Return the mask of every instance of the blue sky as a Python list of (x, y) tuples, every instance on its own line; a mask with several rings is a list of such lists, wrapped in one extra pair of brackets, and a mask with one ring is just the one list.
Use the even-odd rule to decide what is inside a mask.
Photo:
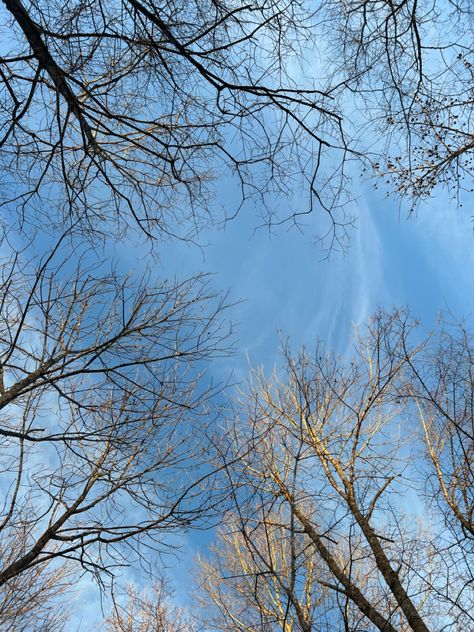
[[(473, 251), (473, 223), (468, 210), (459, 208), (448, 198), (442, 195), (423, 204), (417, 214), (408, 218), (395, 199), (384, 198), (363, 184), (358, 193), (357, 210), (359, 216), (347, 254), (333, 253), (328, 260), (311, 239), (315, 226), (307, 225), (302, 232), (282, 225), (270, 236), (265, 228), (254, 231), (255, 218), (242, 216), (226, 226), (225, 231), (214, 231), (206, 236), (209, 243), (202, 252), (195, 246), (175, 243), (164, 249), (162, 259), (163, 267), (185, 275), (198, 270), (215, 273), (214, 286), (230, 291), (230, 299), (243, 301), (232, 310), (239, 340), (238, 354), (231, 362), (237, 368), (246, 365), (245, 354), (249, 355), (252, 364), (268, 364), (277, 360), (278, 330), (290, 337), (294, 345), (309, 344), (317, 338), (323, 339), (335, 350), (342, 352), (350, 337), (353, 323), (361, 323), (378, 307), (408, 306), (426, 327), (430, 327), (440, 312), (452, 311), (455, 316), (472, 323), (474, 306)], [(316, 214), (311, 221), (317, 222)]]
[[(232, 308), (229, 315), (235, 323), (238, 342), (236, 355), (213, 365), (210, 369), (217, 379), (225, 379), (232, 370), (236, 381), (245, 381), (250, 363), (254, 366), (265, 366), (268, 373), (278, 364), (279, 332), (289, 337), (293, 348), (302, 344), (311, 345), (317, 338), (325, 341), (329, 348), (342, 353), (350, 343), (354, 325), (363, 323), (377, 308), (408, 307), (426, 331), (432, 327), (441, 312), (462, 320), (469, 326), (474, 325), (473, 226), (469, 206), (459, 210), (447, 196), (440, 195), (422, 204), (417, 214), (408, 219), (397, 200), (384, 197), (363, 183), (357, 192), (357, 211), (359, 218), (347, 254), (335, 253), (327, 260), (311, 238), (317, 228), (318, 215), (310, 218), (311, 223), (302, 232), (282, 225), (270, 236), (265, 228), (255, 231), (256, 217), (244, 213), (222, 230), (210, 230), (201, 237), (208, 245), (202, 250), (193, 245), (175, 242), (161, 248), (161, 269), (157, 269), (157, 275), (173, 272), (183, 277), (199, 271), (214, 273), (214, 288), (230, 291), (230, 301), (241, 301)], [(193, 586), (193, 559), (198, 549), (204, 549), (212, 538), (212, 533), (192, 532), (181, 537), (173, 535), (168, 540), (182, 547), (179, 558), (170, 557), (166, 560), (181, 603), (186, 603)], [(117, 246), (117, 256), (125, 268), (139, 267), (147, 259), (128, 247)], [(82, 627), (88, 628), (87, 612), (82, 609)], [(91, 608), (89, 621), (96, 610)]]

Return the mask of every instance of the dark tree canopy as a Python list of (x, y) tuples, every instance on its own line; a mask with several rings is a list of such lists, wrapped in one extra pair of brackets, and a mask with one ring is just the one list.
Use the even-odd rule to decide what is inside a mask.
[[(134, 222), (148, 235), (171, 234), (188, 239), (204, 223), (235, 214), (244, 200), (256, 198), (265, 221), (275, 221), (275, 194), (288, 193), (296, 183), (306, 187), (306, 211), (317, 201), (331, 213), (342, 184), (318, 175), (323, 152), (333, 146), (345, 151), (340, 115), (332, 96), (310, 80), (303, 86), (297, 79), (306, 39), (311, 33), (312, 18), (301, 2), (266, 0), (255, 5), (218, 0), (167, 1), (127, 0), (75, 2), (4, 0), (1, 15), (2, 48), (0, 62), (0, 125), (1, 167), (8, 179), (2, 194), (3, 204), (17, 203), (23, 222), (37, 221), (37, 212), (53, 221), (82, 219), (80, 226), (96, 233), (116, 223), (119, 230)], [(219, 215), (210, 182), (217, 176), (231, 179), (234, 194), (225, 200), (225, 213)], [(287, 202), (283, 213), (286, 218), (301, 210)]]
[(0, 129), (1, 167), (5, 177), (1, 201), (9, 210), (18, 209), (23, 226), (45, 220), (53, 224), (81, 220), (76, 226), (91, 235), (119, 233), (137, 224), (146, 235), (190, 239), (205, 225), (233, 217), (245, 202), (254, 202), (263, 222), (271, 225), (319, 209), (328, 213), (318, 216), (320, 236), (329, 227), (330, 245), (344, 241), (348, 222), (357, 210), (345, 211), (351, 192), (349, 158), (357, 157), (385, 188), (417, 203), (441, 184), (453, 193), (472, 188), (472, 10), (468, 3), (445, 0), (360, 1), (324, 0), (314, 5), (298, 0), (265, 0), (252, 5), (220, 0), (190, 1), (127, 0), (75, 2), (3, 0), (0, 16)]
[(348, 89), (357, 95), (355, 102), (371, 145), (366, 144), (375, 174), (386, 189), (410, 198), (414, 203), (431, 195), (436, 188), (445, 187), (456, 197), (460, 191), (473, 191), (473, 157), (474, 142), (472, 132), (474, 47), (472, 41), (474, 14), (472, 3), (462, 0), (402, 0), (398, 2), (375, 0), (356, 0), (350, 1), (328, 0), (323, 3), (323, 10), (337, 34), (334, 39), (335, 59), (339, 60), (334, 79), (341, 81), (340, 88), (344, 91)]

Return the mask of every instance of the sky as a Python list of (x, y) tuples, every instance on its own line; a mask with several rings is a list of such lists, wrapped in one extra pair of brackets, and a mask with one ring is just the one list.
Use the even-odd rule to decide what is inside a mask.
[(451, 312), (458, 318), (472, 322), (474, 305), (473, 252), (473, 224), (468, 209), (458, 209), (449, 198), (441, 195), (422, 205), (417, 214), (408, 218), (397, 200), (381, 196), (366, 183), (360, 186), (357, 197), (357, 224), (351, 235), (351, 241), (346, 254), (333, 252), (328, 259), (312, 240), (311, 225), (302, 231), (281, 225), (272, 236), (263, 228), (255, 231), (255, 217), (239, 217), (223, 231), (214, 231), (208, 235), (209, 243), (203, 251), (191, 245), (174, 243), (165, 250), (164, 264), (186, 275), (199, 270), (215, 274), (214, 286), (230, 291), (230, 300), (241, 301), (233, 310), (239, 344), (237, 356), (231, 360), (236, 367), (247, 365), (247, 354), (252, 365), (272, 364), (278, 357), (278, 332), (290, 337), (293, 345), (310, 344), (317, 339), (325, 340), (331, 349), (341, 353), (350, 338), (353, 325), (363, 323), (377, 308), (408, 307), (426, 328), (432, 326), (440, 312)]
[[(396, 199), (384, 196), (367, 183), (360, 183), (356, 191), (358, 220), (347, 253), (333, 253), (328, 260), (312, 239), (315, 226), (308, 225), (304, 231), (282, 226), (271, 235), (264, 229), (255, 230), (255, 217), (244, 213), (226, 226), (225, 230), (211, 230), (201, 236), (208, 242), (204, 250), (190, 244), (174, 242), (162, 247), (157, 275), (165, 275), (169, 269), (184, 277), (199, 271), (213, 273), (213, 287), (229, 292), (229, 300), (237, 302), (227, 315), (233, 320), (238, 341), (236, 355), (214, 363), (209, 369), (214, 378), (225, 380), (232, 371), (234, 383), (245, 383), (250, 367), (264, 366), (268, 374), (279, 364), (279, 345), (281, 337), (289, 337), (293, 349), (322, 339), (329, 349), (343, 354), (350, 344), (354, 326), (362, 325), (377, 308), (408, 307), (425, 332), (432, 328), (440, 314), (474, 325), (474, 242), (472, 214), (467, 204), (460, 210), (448, 197), (441, 194), (421, 205), (417, 214), (408, 217)], [(172, 584), (177, 588), (177, 601), (185, 605), (192, 596), (194, 557), (212, 541), (212, 533), (191, 532), (181, 536), (171, 536), (169, 541), (181, 546), (179, 556), (166, 559)], [(118, 246), (117, 255), (124, 265), (138, 268), (144, 263), (139, 250), (134, 253), (128, 247)], [(91, 597), (91, 609), (81, 609), (80, 627), (88, 630), (97, 611), (93, 604), (94, 588), (83, 586)], [(310, 221), (318, 223), (315, 215)]]

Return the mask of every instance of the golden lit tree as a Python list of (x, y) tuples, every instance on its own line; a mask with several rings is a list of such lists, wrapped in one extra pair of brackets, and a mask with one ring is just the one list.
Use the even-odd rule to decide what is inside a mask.
[[(267, 616), (267, 600), (272, 596), (273, 618), (268, 630), (367, 630), (424, 632), (443, 629), (461, 630), (471, 628), (474, 593), (472, 586), (472, 400), (472, 343), (465, 329), (448, 329), (416, 343), (415, 325), (404, 312), (376, 315), (358, 337), (353, 352), (340, 359), (324, 352), (320, 344), (312, 354), (304, 350), (295, 356), (285, 347), (285, 375), (276, 374), (267, 380), (261, 371), (254, 373), (247, 402), (241, 402), (241, 412), (230, 432), (234, 463), (227, 462), (228, 483), (233, 489), (237, 519), (236, 536), (228, 526), (214, 552), (218, 562), (204, 563), (210, 578), (202, 584), (223, 622), (216, 629), (249, 630), (263, 613)], [(277, 615), (279, 601), (268, 587), (276, 574), (280, 588), (288, 583), (284, 570), (295, 566), (303, 577), (309, 559), (312, 566), (312, 608), (310, 628), (293, 614), (282, 624)], [(281, 543), (297, 533), (302, 557), (279, 550), (279, 558), (286, 561), (275, 573), (269, 554), (259, 539), (262, 529)], [(249, 628), (233, 626), (236, 598), (245, 584), (249, 606), (243, 609), (252, 622)], [(262, 555), (268, 567), (260, 578)], [(290, 604), (289, 592), (281, 591)], [(228, 571), (239, 566), (239, 572)]]

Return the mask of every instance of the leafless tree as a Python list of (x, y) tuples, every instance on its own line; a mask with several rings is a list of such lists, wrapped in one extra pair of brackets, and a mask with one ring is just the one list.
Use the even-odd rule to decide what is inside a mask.
[(113, 613), (105, 620), (105, 631), (111, 632), (198, 632), (199, 626), (188, 617), (182, 609), (173, 604), (173, 593), (168, 589), (165, 579), (159, 579), (154, 585), (151, 593), (146, 590), (140, 591), (132, 585), (128, 585), (120, 596), (116, 597), (114, 601)]
[(1, 263), (0, 344), (1, 363), (0, 404), (2, 415), (0, 430), (2, 504), (0, 515), (0, 544), (9, 554), (1, 557), (0, 586), (6, 592), (52, 562), (66, 563), (78, 573), (90, 570), (103, 585), (116, 566), (142, 558), (143, 545), (162, 552), (166, 547), (165, 535), (174, 529), (185, 529), (208, 517), (215, 501), (203, 436), (212, 411), (211, 398), (220, 390), (203, 373), (207, 359), (228, 352), (228, 332), (222, 312), (224, 300), (212, 294), (205, 278), (197, 277), (184, 282), (156, 283), (149, 273), (138, 282), (90, 263), (90, 254), (78, 262), (61, 252), (61, 242), (41, 261), (26, 261), (24, 252)]
[[(285, 347), (286, 375), (266, 379), (261, 371), (254, 374), (245, 415), (240, 415), (233, 427), (233, 455), (241, 458), (227, 468), (229, 486), (233, 488), (239, 528), (249, 534), (256, 518), (266, 534), (272, 527), (272, 515), (279, 515), (278, 526), (289, 538), (295, 532), (305, 545), (302, 561), (310, 559), (315, 568), (313, 592), (321, 597), (313, 602), (312, 629), (401, 631), (460, 630), (472, 628), (474, 597), (472, 574), (472, 453), (473, 345), (465, 329), (446, 329), (425, 339), (418, 338), (407, 314), (395, 312), (389, 315), (377, 314), (359, 336), (353, 353), (342, 359), (326, 354), (320, 345), (311, 356), (306, 350), (295, 356)], [(230, 566), (243, 567), (241, 545), (229, 547), (229, 534), (215, 550), (219, 580), (214, 578), (211, 564), (206, 594), (226, 622), (218, 630), (263, 629), (256, 623), (247, 628), (233, 625), (235, 598), (245, 583), (253, 588), (246, 593), (252, 604), (254, 618), (265, 609), (269, 593), (265, 581), (255, 581), (268, 554), (259, 541), (257, 528), (254, 539), (245, 539), (247, 567), (238, 573), (229, 572)], [(269, 630), (306, 629), (296, 616), (286, 628), (276, 618)]]
[(335, 74), (339, 79), (342, 90), (348, 89), (357, 95), (360, 121), (371, 139), (372, 167), (389, 191), (393, 188), (416, 201), (431, 194), (436, 187), (443, 186), (456, 196), (461, 190), (473, 191), (473, 153), (474, 145), (471, 126), (473, 111), (472, 91), (474, 55), (472, 36), (474, 13), (470, 2), (450, 0), (368, 0), (329, 0), (323, 3), (326, 16), (337, 32), (334, 36), (334, 48), (340, 61)]
[[(73, 575), (68, 564), (57, 565), (52, 561), (44, 565), (34, 567), (3, 584), (0, 590), (0, 628), (6, 632), (32, 632), (36, 630), (41, 630), (47, 632), (61, 632), (66, 629), (70, 613), (65, 604), (66, 595), (72, 596), (74, 582)], [(28, 524), (25, 519), (23, 526), (23, 530), (17, 529), (16, 539), (8, 542), (8, 547), (4, 545), (3, 540), (0, 546), (0, 554), (3, 565), (9, 565), (20, 555), (26, 553), (30, 544), (28, 537)]]
[[(299, 201), (285, 216), (309, 210), (315, 203), (324, 206), (336, 223), (342, 218), (333, 210), (344, 175), (339, 164), (347, 149), (337, 104), (322, 85), (297, 82), (306, 37), (311, 36), (312, 16), (299, 0), (265, 0), (256, 4), (217, 0), (168, 1), (142, 0), (41, 1), (3, 0), (1, 17), (2, 47), (0, 61), (0, 126), (1, 168), (8, 177), (2, 200), (11, 209), (18, 204), (23, 222), (34, 222), (35, 215), (48, 213), (48, 222), (82, 219), (77, 226), (97, 234), (116, 223), (119, 230), (133, 222), (149, 235), (176, 235), (186, 239), (214, 215), (210, 182), (216, 173), (234, 182), (237, 201), (232, 207), (226, 198), (226, 216), (233, 215), (247, 198), (259, 199), (265, 221), (275, 221), (275, 194), (288, 191), (292, 184), (305, 182), (310, 202), (305, 206)], [(330, 171), (325, 179), (321, 165), (325, 151), (335, 148), (335, 157), (326, 163)], [(53, 215), (52, 206), (62, 211)]]
[[(332, 243), (345, 240), (348, 218), (340, 193), (347, 188), (345, 161), (350, 156), (361, 156), (384, 182), (415, 201), (429, 195), (437, 185), (445, 185), (453, 192), (472, 189), (472, 27), (473, 13), (469, 2), (445, 0), (325, 0), (311, 9), (299, 0), (266, 0), (252, 5), (228, 0), (182, 1), (130, 0), (65, 2), (3, 0), (0, 21), (4, 44), (0, 53), (0, 166), (6, 177), (1, 200), (10, 213), (19, 208), (22, 226), (44, 220), (60, 224), (66, 220), (90, 235), (108, 234), (114, 225), (120, 235), (128, 225), (138, 226), (146, 235), (191, 238), (202, 225), (232, 217), (246, 201), (253, 200), (266, 223), (272, 224), (323, 207), (330, 222), (319, 221), (322, 233), (328, 226)], [(344, 117), (355, 123), (354, 142), (347, 142)], [(314, 56), (319, 56), (324, 70), (307, 68)], [(305, 190), (305, 201), (294, 194)], [(370, 145), (357, 140), (370, 137)]]
[(232, 632), (244, 632), (280, 630), (287, 632), (297, 629), (307, 632), (315, 629), (314, 612), (323, 598), (320, 582), (320, 569), (307, 541), (295, 521), (271, 512), (268, 506), (260, 505), (261, 512), (256, 511), (252, 516), (229, 515), (220, 529), (216, 543), (212, 548), (212, 558), (203, 558), (199, 560), (200, 571), (196, 589), (197, 598), (201, 603), (201, 616), (205, 627)]

